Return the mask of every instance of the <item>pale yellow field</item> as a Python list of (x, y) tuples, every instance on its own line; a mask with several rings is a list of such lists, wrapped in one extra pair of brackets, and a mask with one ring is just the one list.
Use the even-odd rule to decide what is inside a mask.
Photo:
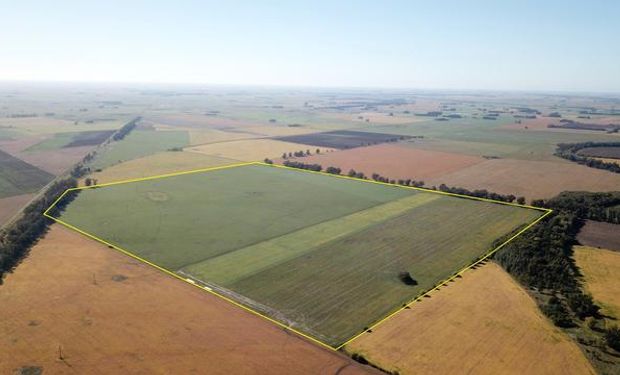
[(620, 252), (584, 246), (574, 246), (574, 257), (577, 264), (583, 274), (586, 289), (601, 306), (604, 314), (620, 318)]
[(32, 118), (0, 118), (0, 126), (9, 126), (20, 132), (33, 135), (40, 134), (46, 134), (68, 132), (93, 131), (96, 130), (114, 130), (119, 128), (129, 120), (99, 121), (92, 123), (87, 123), (84, 121), (79, 121), (76, 125), (74, 121), (52, 118), (38, 117)]
[(260, 137), (257, 135), (247, 133), (243, 133), (239, 132), (237, 133), (224, 131), (213, 129), (198, 130), (192, 129), (194, 130), (187, 129), (189, 133), (190, 139), (190, 145), (199, 145), (223, 142), (228, 141)]
[[(268, 139), (254, 139), (252, 140), (242, 140), (203, 145), (186, 148), (185, 150), (198, 153), (243, 161), (261, 161), (265, 158), (278, 158), (284, 153), (292, 152), (309, 149), (314, 154), (316, 147), (287, 142)], [(330, 149), (321, 148), (321, 153)], [(303, 161), (303, 157), (298, 160)]]
[(233, 164), (237, 161), (218, 157), (196, 153), (184, 152), (162, 152), (156, 154), (132, 160), (107, 168), (100, 172), (95, 172), (89, 177), (97, 179), (99, 184), (104, 183), (129, 179), (146, 177), (156, 175), (210, 167)]
[(478, 269), (467, 272), (459, 279), (396, 315), (354, 341), (345, 348), (349, 352), (362, 354), (370, 361), (386, 369), (405, 374), (593, 374), (594, 370), (576, 344), (560, 330), (556, 328), (543, 316), (530, 296), (497, 264), (490, 263)]

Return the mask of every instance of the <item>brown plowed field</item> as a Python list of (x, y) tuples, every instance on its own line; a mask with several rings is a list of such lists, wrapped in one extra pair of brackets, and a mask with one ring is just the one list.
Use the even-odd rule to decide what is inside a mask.
[(588, 220), (579, 232), (577, 239), (581, 244), (587, 246), (603, 248), (620, 252), (620, 225), (616, 224)]
[[(0, 289), (0, 373), (7, 374), (25, 366), (41, 367), (44, 373), (106, 374), (151, 373), (184, 374), (194, 373), (227, 374), (269, 373), (274, 374), (351, 374), (372, 371), (339, 354), (325, 350), (231, 304), (62, 227), (54, 225), (46, 237), (35, 246), (28, 257), (13, 274), (8, 275)], [(62, 351), (63, 360), (59, 360), (59, 346)]]
[(396, 144), (382, 144), (373, 146), (364, 147), (301, 158), (298, 160), (305, 163), (320, 163), (324, 168), (331, 166), (342, 168), (342, 173), (346, 173), (351, 169), (364, 172), (368, 177), (373, 173), (378, 173), (383, 176), (394, 179), (403, 179), (412, 178), (416, 180), (423, 180), (444, 175), (483, 162), (485, 159), (479, 157), (443, 152), (416, 149), (400, 146)]
[(513, 194), (517, 196), (524, 196), (529, 199), (548, 198), (552, 197), (563, 191), (610, 191), (617, 190), (620, 185), (620, 175), (603, 170), (591, 168), (574, 163), (566, 162), (533, 161), (506, 159), (494, 159), (427, 181), (427, 186), (444, 183), (450, 186), (457, 186), (469, 189), (483, 189), (504, 194)]
[(33, 194), (24, 194), (20, 195), (4, 198), (0, 198), (0, 227), (24, 206), (27, 204), (30, 199), (35, 195)]
[(490, 263), (476, 270), (466, 272), (462, 278), (419, 302), (391, 318), (347, 346), (346, 351), (361, 353), (370, 361), (392, 371), (396, 370), (403, 374), (593, 374), (594, 370), (576, 344), (560, 330), (556, 328), (543, 316), (530, 296), (498, 265)]

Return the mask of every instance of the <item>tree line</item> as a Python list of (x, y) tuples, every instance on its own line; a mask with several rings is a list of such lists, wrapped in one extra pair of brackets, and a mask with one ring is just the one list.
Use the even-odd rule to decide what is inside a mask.
[(594, 168), (607, 170), (614, 173), (620, 173), (620, 164), (605, 162), (595, 158), (579, 155), (578, 151), (585, 148), (598, 147), (620, 147), (620, 142), (583, 142), (581, 143), (559, 143), (554, 154), (557, 156), (568, 160), (574, 162)]
[[(452, 187), (442, 184), (438, 187), (434, 186), (426, 188), (430, 190), (437, 190), (450, 193), (494, 200), (506, 202), (510, 203), (515, 201), (519, 204), (525, 204), (525, 197), (517, 197), (511, 194), (506, 195), (493, 192), (483, 189), (470, 190), (460, 187)], [(424, 181), (419, 181), (412, 179), (392, 179), (382, 176), (377, 173), (372, 173), (370, 179), (375, 181), (404, 186), (420, 187), (424, 187)], [(294, 168), (316, 171), (322, 171), (323, 167), (319, 164), (312, 164), (295, 161), (285, 160), (282, 165)], [(350, 169), (347, 174), (348, 177), (363, 179), (369, 179), (363, 172)], [(340, 175), (342, 171), (339, 167), (330, 166), (325, 169), (326, 173), (336, 174)], [(273, 160), (265, 159), (266, 163), (272, 164)]]
[[(0, 284), (2, 283), (3, 277), (6, 273), (11, 271), (27, 254), (29, 250), (48, 229), (53, 221), (42, 215), (67, 189), (77, 187), (79, 179), (90, 173), (88, 165), (96, 157), (96, 150), (88, 154), (69, 171), (65, 177), (59, 177), (47, 187), (27, 206), (23, 209), (20, 217), (0, 230)], [(107, 142), (111, 140), (117, 141), (122, 139), (134, 129), (141, 117), (136, 117), (115, 132)], [(76, 195), (78, 190), (65, 195), (50, 211), (51, 216), (57, 216)], [(96, 182), (91, 179), (91, 183)]]
[(595, 219), (617, 223), (617, 217), (606, 214), (620, 203), (620, 192), (602, 193), (576, 192), (566, 192), (546, 201), (534, 201), (534, 205), (554, 209), (553, 213), (504, 247), (495, 254), (495, 260), (522, 284), (538, 294), (537, 302), (545, 315), (556, 325), (563, 328), (574, 327), (581, 329), (585, 326), (598, 333), (602, 341), (616, 350), (620, 350), (620, 346), (616, 346), (620, 341), (617, 336), (620, 332), (614, 327), (600, 327), (603, 320), (599, 307), (594, 302), (591, 295), (584, 293), (582, 289), (580, 272), (572, 257), (573, 253), (572, 247), (577, 243), (576, 236), (584, 223), (584, 219)]

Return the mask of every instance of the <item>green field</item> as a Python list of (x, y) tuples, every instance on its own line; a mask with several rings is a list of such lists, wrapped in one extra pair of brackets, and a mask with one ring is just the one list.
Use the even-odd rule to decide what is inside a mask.
[(108, 149), (107, 149), (99, 155), (92, 167), (95, 168), (104, 168), (122, 162), (131, 160), (175, 148), (184, 147), (189, 144), (189, 136), (187, 131), (164, 131), (144, 130), (138, 129), (131, 132), (124, 138), (120, 141), (111, 143)]
[(0, 198), (34, 192), (40, 189), (53, 179), (53, 175), (10, 155), (0, 150)]
[[(333, 346), (337, 346), (423, 291), (430, 288), (491, 249), (494, 240), (540, 216), (539, 211), (383, 185), (260, 165), (250, 165), (213, 171), (82, 190), (59, 218), (64, 221), (169, 270), (201, 282), (248, 306)], [(407, 285), (398, 278), (402, 271), (409, 271), (418, 285)]]

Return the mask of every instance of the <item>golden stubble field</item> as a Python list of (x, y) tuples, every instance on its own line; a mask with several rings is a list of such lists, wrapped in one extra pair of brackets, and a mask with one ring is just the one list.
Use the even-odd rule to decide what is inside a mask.
[(323, 349), (229, 303), (60, 226), (54, 225), (46, 236), (32, 250), (28, 258), (3, 281), (0, 297), (0, 373), (8, 374), (26, 366), (40, 367), (44, 373), (91, 374), (102, 373), (169, 374), (173, 373), (248, 374), (260, 373), (281, 374), (350, 374), (374, 372), (370, 367), (363, 367), (341, 354)]
[(496, 263), (488, 263), (480, 268), (466, 272), (463, 276), (421, 302), (415, 304), (354, 341), (345, 348), (348, 352), (361, 353), (369, 360), (389, 370), (410, 374), (451, 374), (464, 373), (487, 374), (594, 374), (593, 369), (576, 344), (560, 330), (556, 328), (544, 317), (528, 294)]

